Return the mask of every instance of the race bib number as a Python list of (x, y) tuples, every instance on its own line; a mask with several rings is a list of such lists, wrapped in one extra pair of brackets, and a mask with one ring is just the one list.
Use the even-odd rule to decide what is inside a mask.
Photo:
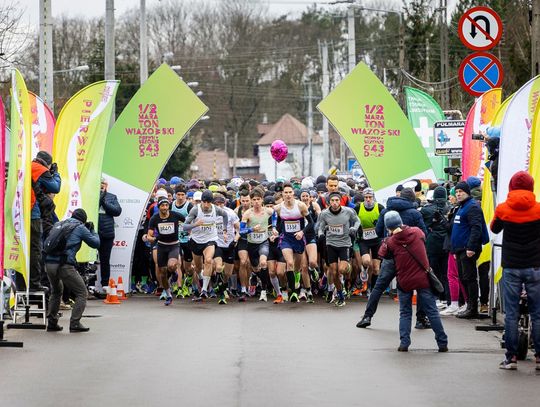
[(223, 223), (222, 222), (220, 223), (216, 223), (216, 225), (217, 231), (219, 235), (223, 235), (224, 231)]
[(248, 236), (249, 241), (254, 242), (264, 242), (266, 239), (267, 241), (267, 234), (263, 232), (258, 232), (260, 233), (255, 232), (253, 233), (249, 233)]
[(200, 227), (200, 231), (206, 233), (211, 233), (213, 232), (215, 227), (216, 227), (216, 224), (212, 223), (208, 223), (210, 224), (203, 224), (198, 227)]
[(285, 221), (284, 224), (285, 228), (285, 232), (290, 233), (295, 233), (301, 231), (300, 225), (300, 221), (298, 220), (294, 221)]
[(172, 222), (166, 222), (164, 223), (159, 223), (158, 226), (158, 231), (160, 235), (168, 235), (173, 234), (175, 229), (174, 227), (174, 223)]
[(342, 225), (330, 225), (328, 226), (328, 230), (331, 234), (336, 235), (343, 235), (344, 233), (344, 225), (340, 224)]
[(370, 240), (375, 239), (378, 237), (376, 233), (375, 228), (366, 228), (368, 229), (363, 229), (363, 240)]

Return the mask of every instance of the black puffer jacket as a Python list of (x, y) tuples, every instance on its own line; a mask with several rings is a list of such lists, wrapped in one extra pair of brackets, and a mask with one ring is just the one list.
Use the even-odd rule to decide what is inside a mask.
[(444, 248), (444, 243), (447, 236), (448, 224), (447, 216), (450, 210), (450, 206), (446, 199), (435, 199), (421, 209), (421, 213), (428, 232), (426, 239), (426, 246), (428, 254), (429, 255), (443, 254), (446, 250)]
[(122, 209), (117, 199), (116, 195), (106, 192), (101, 194), (100, 201), (100, 212), (105, 211), (105, 213), (99, 213), (99, 220), (98, 231), (100, 238), (110, 239), (115, 237), (115, 228), (114, 217), (120, 216)]

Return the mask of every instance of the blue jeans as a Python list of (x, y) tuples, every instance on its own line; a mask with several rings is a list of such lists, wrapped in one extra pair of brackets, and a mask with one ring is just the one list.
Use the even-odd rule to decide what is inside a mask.
[[(422, 306), (430, 322), (432, 328), (435, 334), (436, 341), (439, 347), (446, 347), (448, 343), (448, 339), (443, 327), (439, 312), (436, 306), (436, 298), (430, 289), (419, 289), (421, 290), (416, 290), (418, 299), (422, 301)], [(400, 319), (399, 323), (400, 341), (400, 346), (405, 347), (409, 347), (411, 342), (410, 335), (411, 331), (412, 309), (412, 303), (413, 291), (407, 292), (401, 291), (398, 287), (398, 293), (400, 309)]]
[(521, 269), (505, 268), (503, 271), (503, 277), (502, 281), (505, 312), (505, 336), (506, 354), (507, 360), (518, 354), (518, 334), (519, 306), (520, 298), (524, 283), (527, 294), (527, 299), (530, 318), (532, 325), (532, 330), (531, 335), (533, 340), (536, 356), (540, 356), (540, 268), (527, 268)]
[(378, 277), (375, 286), (374, 286), (370, 295), (368, 301), (364, 315), (365, 316), (372, 318), (377, 311), (378, 303), (383, 293), (390, 284), (396, 275), (396, 271), (395, 267), (394, 260), (387, 259), (383, 259)]

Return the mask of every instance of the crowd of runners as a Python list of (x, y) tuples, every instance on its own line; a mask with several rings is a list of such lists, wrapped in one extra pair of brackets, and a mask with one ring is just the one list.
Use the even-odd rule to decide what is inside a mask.
[[(380, 267), (379, 249), (386, 232), (379, 219), (385, 209), (365, 180), (341, 179), (334, 175), (266, 182), (245, 181), (240, 178), (202, 182), (197, 180), (185, 181), (175, 176), (169, 181), (161, 179), (157, 182), (140, 231), (135, 256), (131, 291), (157, 295), (169, 306), (175, 298), (189, 298), (198, 302), (214, 298), (222, 305), (234, 299), (243, 303), (251, 298), (278, 304), (288, 301), (313, 303), (318, 297), (341, 308), (352, 295), (368, 297), (377, 280)], [(425, 203), (427, 194), (420, 181), (414, 181), (414, 188), (406, 188), (402, 200), (418, 209)], [(417, 226), (427, 233), (420, 211)], [(396, 194), (400, 195), (404, 187), (398, 187)], [(396, 294), (389, 286), (386, 293)]]

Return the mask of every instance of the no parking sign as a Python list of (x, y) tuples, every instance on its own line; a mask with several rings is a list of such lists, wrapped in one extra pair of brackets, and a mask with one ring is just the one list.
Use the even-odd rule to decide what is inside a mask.
[(467, 56), (462, 62), (460, 66), (458, 76), (463, 89), (473, 96), (478, 97), (487, 91), (501, 86), (503, 79), (503, 70), (502, 65), (498, 59), (493, 55), (485, 52), (478, 52)]

